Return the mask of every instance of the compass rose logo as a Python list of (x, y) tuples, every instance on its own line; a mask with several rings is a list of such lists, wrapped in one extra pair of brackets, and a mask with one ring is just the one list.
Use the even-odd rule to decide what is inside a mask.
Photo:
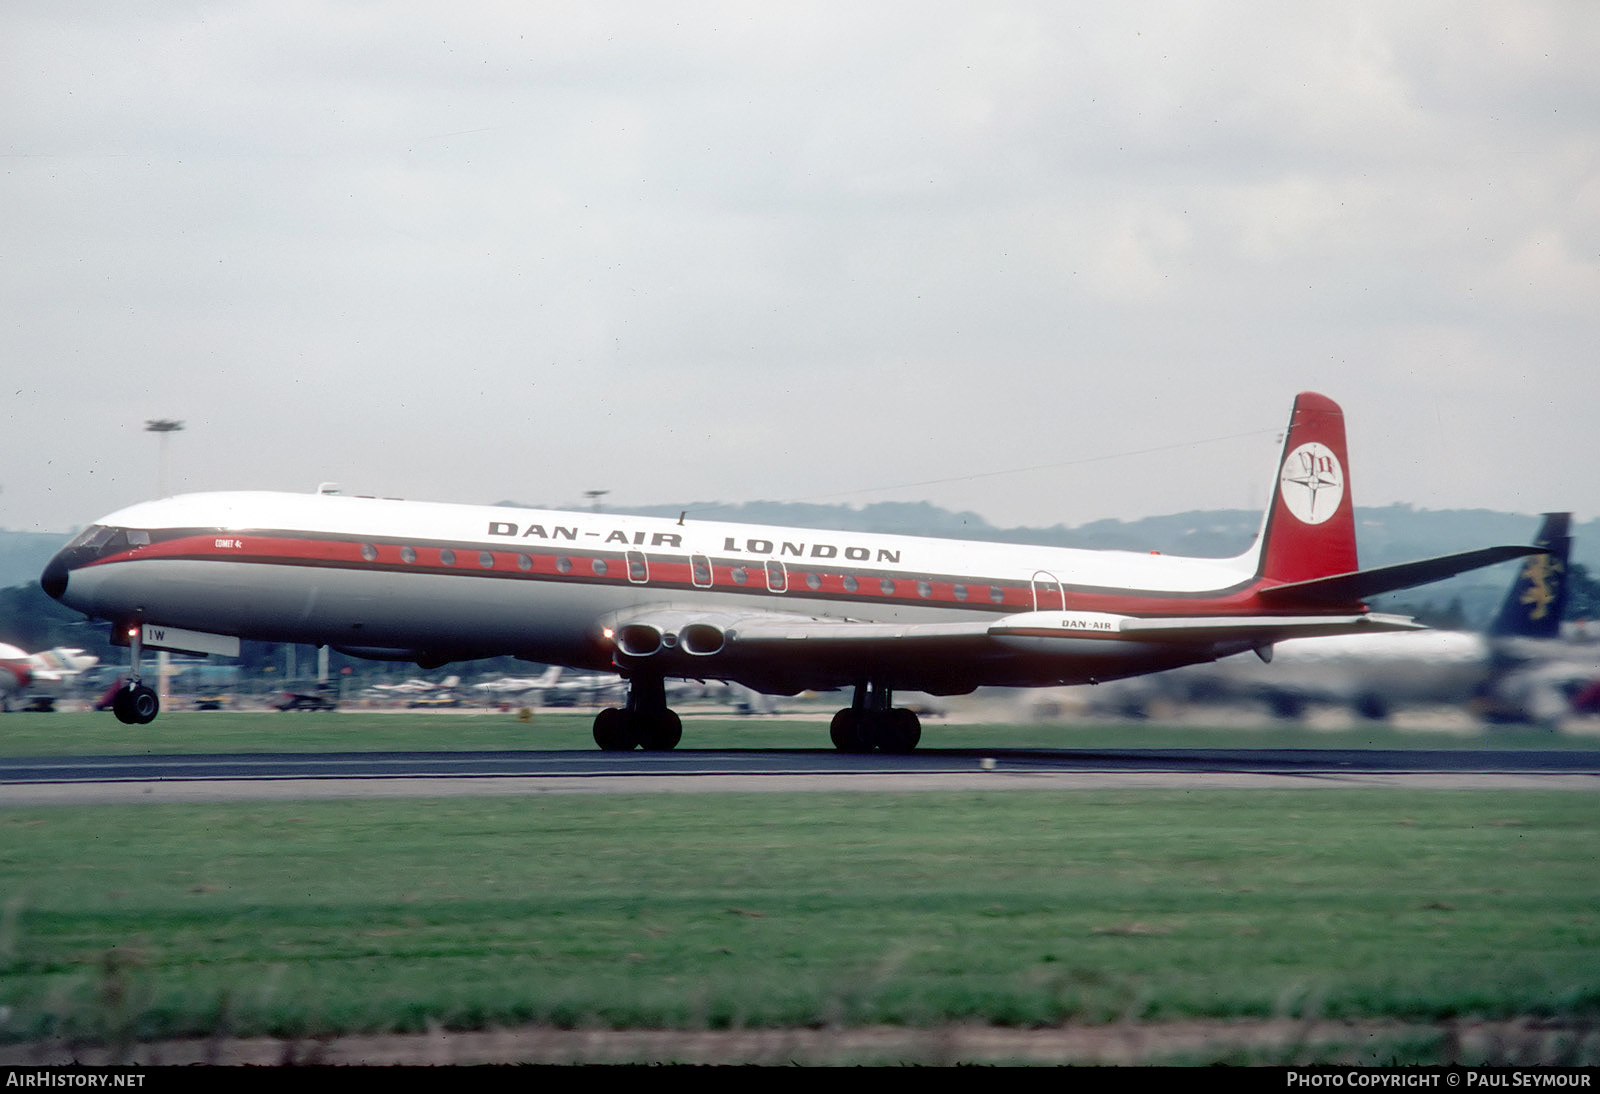
[(1319, 443), (1311, 442), (1298, 447), (1286, 457), (1280, 476), (1280, 494), (1287, 508), (1301, 522), (1314, 525), (1326, 521), (1336, 513), (1344, 495), (1344, 476), (1339, 460), (1329, 448)]

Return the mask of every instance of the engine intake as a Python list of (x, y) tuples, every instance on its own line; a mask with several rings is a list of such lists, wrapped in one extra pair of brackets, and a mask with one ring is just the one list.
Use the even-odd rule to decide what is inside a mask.
[(727, 641), (722, 627), (706, 623), (694, 623), (683, 628), (679, 636), (682, 648), (689, 654), (697, 656), (710, 656), (721, 652)]
[(618, 650), (626, 656), (640, 658), (652, 656), (661, 650), (664, 643), (662, 631), (650, 623), (630, 623), (618, 629), (615, 635), (615, 642)]

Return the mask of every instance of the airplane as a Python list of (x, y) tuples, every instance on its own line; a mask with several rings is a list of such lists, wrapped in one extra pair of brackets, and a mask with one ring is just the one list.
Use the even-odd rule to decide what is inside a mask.
[[(568, 674), (560, 665), (553, 665), (539, 677), (505, 677), (472, 685), (476, 689), (492, 693), (502, 701), (515, 697), (535, 705), (553, 707), (569, 707), (592, 705), (626, 689), (626, 682), (615, 673), (579, 675)], [(669, 683), (667, 692), (672, 693), (673, 689)]]
[(895, 690), (960, 695), (982, 685), (1053, 686), (1131, 677), (1252, 650), (1265, 660), (1285, 638), (1419, 628), (1410, 618), (1371, 611), (1364, 598), (1538, 552), (1536, 546), (1500, 546), (1363, 571), (1358, 568), (1343, 411), (1326, 396), (1305, 391), (1296, 397), (1261, 531), (1252, 547), (1234, 559), (1207, 559), (641, 517), (275, 492), (194, 494), (138, 504), (103, 517), (72, 540), (48, 563), (40, 582), (48, 595), (88, 616), (113, 623), (113, 640), (128, 643), (134, 673), (115, 710), (130, 725), (152, 721), (160, 703), (137, 676), (144, 646), (228, 654), (241, 638), (327, 645), (351, 655), (415, 662), (425, 668), (500, 654), (627, 678), (627, 701), (596, 714), (592, 736), (603, 751), (670, 750), (682, 739), (681, 720), (666, 704), (666, 679), (724, 679), (770, 695), (850, 689), (853, 701), (832, 717), (830, 739), (841, 752), (910, 752), (922, 736), (916, 712), (893, 704)]
[[(553, 707), (576, 707), (593, 706), (610, 700), (627, 690), (627, 682), (614, 672), (571, 675), (565, 674), (552, 686), (541, 694), (541, 705)], [(670, 682), (666, 685), (668, 696), (673, 692)]]
[(505, 676), (471, 685), (475, 690), (508, 699), (532, 693), (541, 693), (548, 689), (555, 687), (563, 672), (561, 666), (549, 666), (544, 673), (536, 677), (525, 677)]
[(1270, 667), (1241, 656), (1182, 668), (1159, 677), (1121, 682), (1108, 690), (1108, 706), (1139, 714), (1157, 699), (1184, 702), (1263, 702), (1279, 717), (1298, 718), (1311, 703), (1347, 706), (1364, 718), (1380, 720), (1402, 705), (1465, 704), (1491, 722), (1552, 723), (1570, 708), (1566, 693), (1600, 675), (1600, 644), (1560, 642), (1560, 625), (1566, 600), (1566, 569), (1570, 552), (1570, 513), (1545, 513), (1533, 542), (1547, 552), (1527, 558), (1516, 572), (1495, 618), (1484, 633), (1449, 630), (1339, 635), (1291, 639), (1280, 644)]
[(387, 696), (416, 695), (434, 693), (442, 691), (453, 691), (460, 683), (460, 677), (453, 674), (438, 684), (421, 678), (414, 678), (399, 684), (372, 684), (369, 689)]
[(13, 645), (0, 642), (0, 710), (9, 710), (12, 697), (22, 692), (34, 683), (58, 683), (75, 677), (98, 664), (99, 658), (80, 649), (59, 647), (32, 655)]

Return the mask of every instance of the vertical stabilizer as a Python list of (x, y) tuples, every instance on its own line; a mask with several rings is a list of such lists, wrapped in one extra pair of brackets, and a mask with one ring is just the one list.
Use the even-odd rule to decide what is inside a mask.
[(1488, 632), (1496, 637), (1557, 638), (1567, 598), (1567, 567), (1570, 548), (1570, 513), (1546, 513), (1534, 544), (1547, 549), (1547, 553), (1530, 556), (1524, 562)]
[(1272, 495), (1257, 548), (1259, 577), (1271, 583), (1290, 583), (1357, 571), (1358, 565), (1344, 421), (1340, 406), (1325, 396), (1305, 391), (1296, 397)]

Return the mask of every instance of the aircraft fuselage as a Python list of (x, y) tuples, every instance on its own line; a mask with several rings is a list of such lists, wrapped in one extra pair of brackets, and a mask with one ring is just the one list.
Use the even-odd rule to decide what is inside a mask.
[[(642, 609), (735, 618), (769, 613), (908, 626), (963, 622), (1035, 612), (1166, 614), (1176, 610), (1248, 614), (1259, 609), (1247, 591), (1251, 574), (1239, 562), (705, 522), (316, 495), (235, 493), (187, 496), (131, 506), (85, 531), (53, 561), (42, 583), (66, 605), (121, 625), (145, 621), (260, 640), (323, 644), (433, 663), (500, 655), (591, 670), (618, 667), (609, 626)], [(961, 692), (979, 684), (1080, 683), (1217, 656), (1219, 651), (1083, 637), (1068, 659), (1060, 637), (1052, 637), (1046, 665), (1020, 640), (964, 666), (921, 665), (914, 649), (862, 651), (797, 665), (755, 666), (684, 653), (672, 675), (735, 680), (779, 692), (849, 686), (869, 669), (888, 670), (898, 687)]]

